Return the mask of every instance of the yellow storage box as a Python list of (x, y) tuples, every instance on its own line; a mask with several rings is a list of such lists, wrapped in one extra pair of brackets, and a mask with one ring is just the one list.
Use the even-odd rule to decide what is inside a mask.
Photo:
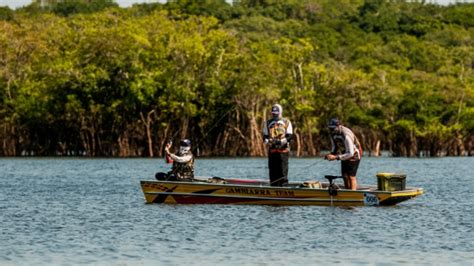
[(406, 174), (400, 173), (379, 173), (378, 172), (377, 177), (378, 190), (383, 191), (398, 191), (405, 190), (406, 186)]

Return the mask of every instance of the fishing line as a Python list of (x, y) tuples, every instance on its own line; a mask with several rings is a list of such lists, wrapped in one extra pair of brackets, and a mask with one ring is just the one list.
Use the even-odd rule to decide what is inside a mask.
[[(213, 123), (212, 127), (208, 130), (205, 133), (196, 143), (197, 144), (192, 145), (193, 148), (192, 149), (193, 152), (197, 150), (199, 150), (199, 146), (207, 136), (222, 120), (225, 117), (232, 111), (238, 107), (236, 106), (235, 106), (231, 108), (218, 119), (217, 122)], [(175, 132), (169, 140), (168, 143), (172, 143), (172, 142), (176, 136), (180, 131), (181, 130), (176, 130)]]
[(316, 161), (302, 168), (302, 170), (306, 170), (315, 165), (319, 162), (317, 159)]
[(206, 132), (199, 140), (194, 146), (194, 151), (199, 150), (199, 146), (211, 131), (220, 123), (223, 118), (227, 116), (230, 112), (237, 108), (237, 106), (235, 106), (231, 108), (219, 118), (217, 122), (215, 122), (211, 128), (207, 131)]

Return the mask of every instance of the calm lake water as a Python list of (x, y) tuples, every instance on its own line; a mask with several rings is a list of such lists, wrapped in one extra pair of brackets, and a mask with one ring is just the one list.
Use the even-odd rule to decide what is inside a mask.
[[(263, 265), (328, 264), (416, 264), (437, 265), (450, 264), (471, 265), (474, 261), (474, 210), (474, 158), (409, 159), (405, 158), (363, 158), (358, 175), (359, 184), (376, 184), (375, 173), (385, 171), (406, 172), (408, 186), (424, 187), (425, 195), (392, 207), (363, 207), (349, 208), (306, 206), (278, 207), (264, 206), (208, 205), (168, 205), (146, 204), (138, 181), (142, 179), (152, 179), (155, 172), (169, 169), (162, 159), (16, 159), (0, 159), (0, 265), (48, 264), (165, 265), (191, 265), (221, 264), (227, 265), (256, 264)], [(196, 175), (267, 179), (266, 159), (198, 159), (196, 163)], [(325, 161), (320, 158), (290, 158), (290, 180), (322, 180), (325, 174), (339, 174), (339, 163)]]

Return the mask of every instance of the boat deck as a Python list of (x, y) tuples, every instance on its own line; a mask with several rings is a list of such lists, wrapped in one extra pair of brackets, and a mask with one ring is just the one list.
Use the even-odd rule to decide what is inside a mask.
[[(223, 179), (217, 178), (215, 182), (211, 181), (212, 178), (204, 177), (196, 177), (194, 182), (213, 183), (217, 183), (244, 186), (257, 186), (264, 187), (266, 186), (271, 187), (269, 182), (265, 180), (251, 180), (247, 179), (227, 178)], [(319, 188), (323, 189), (327, 189), (329, 185), (329, 182), (309, 181), (299, 181), (295, 182), (290, 182), (286, 185), (281, 188), (291, 188), (312, 189)], [(363, 185), (365, 186), (359, 186), (356, 190), (371, 191), (376, 191), (378, 186)], [(335, 183), (338, 189), (345, 189), (344, 185), (340, 183)], [(311, 186), (312, 184), (316, 185), (320, 184), (320, 187)]]
[(363, 185), (356, 190), (345, 189), (342, 184), (331, 184), (329, 182), (309, 181), (290, 182), (287, 186), (270, 186), (268, 181), (261, 179), (254, 180), (230, 178), (208, 177), (196, 177), (194, 181), (189, 182), (183, 181), (141, 181), (141, 186), (147, 202), (152, 203), (195, 204), (256, 204), (279, 205), (309, 205), (332, 206), (355, 206), (394, 205), (423, 194), (423, 188), (408, 188), (398, 191), (384, 191), (378, 190), (377, 186)]

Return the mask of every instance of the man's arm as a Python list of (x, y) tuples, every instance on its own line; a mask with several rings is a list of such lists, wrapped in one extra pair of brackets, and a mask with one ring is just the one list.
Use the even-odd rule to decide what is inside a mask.
[(266, 145), (269, 141), (269, 134), (267, 124), (268, 123), (264, 121), (262, 130), (263, 136), (263, 140)]
[(336, 145), (332, 136), (330, 136), (331, 146), (330, 154), (331, 154), (335, 155), (337, 151), (337, 149)]
[(292, 138), (293, 134), (293, 130), (292, 126), (291, 121), (288, 120), (288, 124), (286, 129), (285, 138), (284, 137), (281, 141), (281, 145), (284, 145), (290, 142)]
[(330, 161), (338, 159), (338, 156), (336, 156), (337, 148), (336, 146), (332, 135), (330, 135), (331, 147), (330, 153), (325, 155), (324, 159)]
[(339, 155), (338, 154), (338, 159), (342, 160), (346, 160), (350, 159), (354, 156), (355, 150), (354, 148), (354, 144), (351, 138), (350, 137), (346, 137), (344, 142), (345, 146), (346, 153)]
[(189, 154), (182, 156), (178, 156), (174, 154), (173, 155), (172, 153), (168, 155), (172, 158), (172, 160), (178, 163), (185, 163), (189, 162), (192, 158), (192, 156), (193, 155)]

